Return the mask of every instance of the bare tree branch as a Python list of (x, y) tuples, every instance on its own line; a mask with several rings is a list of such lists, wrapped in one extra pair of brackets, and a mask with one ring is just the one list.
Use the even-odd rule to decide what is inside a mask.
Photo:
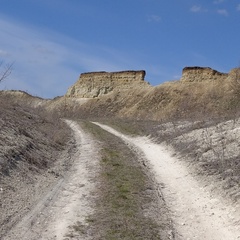
[(9, 76), (12, 72), (13, 66), (14, 63), (9, 63), (5, 65), (4, 64), (2, 60), (0, 63), (0, 68), (4, 68), (3, 69), (0, 74), (0, 83), (4, 80), (9, 77)]

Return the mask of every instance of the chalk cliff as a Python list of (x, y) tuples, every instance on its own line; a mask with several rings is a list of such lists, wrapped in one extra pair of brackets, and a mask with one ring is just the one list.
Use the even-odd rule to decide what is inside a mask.
[(121, 91), (131, 89), (137, 87), (143, 87), (150, 86), (149, 83), (144, 80), (146, 72), (142, 70), (140, 71), (132, 71), (110, 72), (95, 72), (85, 73), (81, 74), (78, 81), (72, 86), (68, 90), (66, 94), (67, 97), (92, 98), (98, 97), (109, 93), (115, 90)]
[(211, 68), (207, 67), (199, 67), (195, 66), (197, 67), (185, 67), (182, 72), (182, 76), (180, 80), (182, 82), (197, 82), (208, 81), (225, 80), (228, 76), (228, 74), (219, 72)]

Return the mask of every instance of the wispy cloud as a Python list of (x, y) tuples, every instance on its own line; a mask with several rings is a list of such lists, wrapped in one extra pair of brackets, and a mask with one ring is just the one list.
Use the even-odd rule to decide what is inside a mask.
[(0, 29), (1, 34), (0, 43), (0, 59), (9, 62), (14, 62), (14, 68), (13, 72), (7, 80), (0, 85), (0, 89), (16, 89), (28, 91), (32, 94), (44, 97), (53, 97), (58, 95), (62, 95), (66, 92), (67, 88), (75, 82), (81, 72), (96, 71), (115, 71), (125, 69), (129, 67), (135, 68), (134, 60), (128, 55), (113, 49), (108, 49), (103, 46), (93, 46), (54, 32), (51, 32), (46, 29), (34, 29), (28, 26), (20, 24), (0, 16)]
[(227, 10), (225, 9), (219, 9), (218, 8), (217, 13), (223, 16), (226, 16), (226, 18), (229, 14)]
[(203, 12), (207, 12), (207, 9), (204, 8), (200, 5), (193, 5), (190, 9), (190, 11), (194, 13)]
[(220, 4), (226, 1), (224, 0), (216, 0), (212, 2), (215, 4)]
[(7, 80), (1, 84), (0, 88), (7, 89), (18, 89), (28, 91), (35, 95), (40, 95), (46, 97), (50, 97), (51, 93), (58, 95), (62, 94), (67, 86), (64, 81), (67, 81), (69, 77), (76, 78), (78, 74), (70, 69), (65, 69), (61, 66), (64, 59), (64, 56), (67, 51), (64, 47), (52, 41), (46, 40), (44, 35), (42, 35), (33, 29), (22, 26), (16, 23), (5, 20), (0, 20), (0, 27), (2, 34), (0, 41), (1, 51), (1, 58), (7, 62), (15, 62), (13, 72)]
[(240, 4), (238, 4), (236, 8), (237, 11), (240, 11)]
[(160, 22), (161, 21), (161, 17), (157, 15), (149, 15), (148, 18), (148, 22)]
[(200, 12), (202, 9), (202, 7), (198, 5), (195, 5), (191, 7), (190, 11), (193, 12)]

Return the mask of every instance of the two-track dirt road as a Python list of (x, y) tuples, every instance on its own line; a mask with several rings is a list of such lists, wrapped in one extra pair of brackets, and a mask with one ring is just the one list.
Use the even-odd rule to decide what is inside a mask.
[(190, 240), (194, 239), (221, 240), (235, 240), (240, 239), (240, 212), (232, 207), (226, 205), (218, 199), (213, 198), (207, 190), (198, 182), (194, 178), (188, 170), (186, 166), (175, 158), (171, 156), (171, 153), (167, 151), (161, 146), (152, 142), (147, 138), (142, 137), (136, 138), (126, 136), (110, 127), (99, 123), (95, 123), (107, 131), (121, 138), (137, 152), (142, 152), (150, 165), (155, 177), (159, 184), (164, 185), (162, 192), (172, 214), (172, 218), (177, 232), (175, 238), (177, 239)]
[[(236, 240), (240, 239), (240, 214), (238, 210), (231, 207), (215, 198), (213, 199), (209, 192), (198, 182), (194, 178), (184, 164), (180, 162), (161, 146), (154, 143), (146, 137), (129, 137), (119, 132), (108, 126), (96, 122), (94, 123), (107, 131), (120, 138), (126, 143), (126, 148), (130, 148), (138, 156), (145, 159), (145, 163), (150, 166), (151, 173), (161, 188), (161, 191), (170, 210), (172, 219), (176, 232), (167, 239), (190, 240), (198, 240), (202, 239), (213, 240)], [(35, 206), (3, 239), (6, 240), (29, 240), (40, 239), (44, 240), (83, 239), (98, 239), (93, 236), (82, 236), (74, 233), (70, 238), (66, 238), (70, 231), (69, 226), (73, 226), (76, 222), (85, 223), (85, 218), (94, 211), (93, 201), (97, 196), (94, 190), (97, 186), (97, 182), (99, 167), (100, 151), (100, 144), (77, 123), (72, 121), (66, 121), (68, 125), (72, 128), (77, 144), (77, 149), (74, 155), (75, 160), (73, 166), (65, 176), (57, 181), (55, 185), (43, 196)]]

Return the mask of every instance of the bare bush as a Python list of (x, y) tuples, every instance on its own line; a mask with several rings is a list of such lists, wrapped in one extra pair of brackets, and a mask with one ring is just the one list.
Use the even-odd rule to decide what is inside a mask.
[(9, 63), (5, 64), (4, 61), (0, 61), (0, 70), (1, 68), (0, 75), (0, 83), (4, 80), (9, 77), (12, 72), (13, 66), (14, 63)]

